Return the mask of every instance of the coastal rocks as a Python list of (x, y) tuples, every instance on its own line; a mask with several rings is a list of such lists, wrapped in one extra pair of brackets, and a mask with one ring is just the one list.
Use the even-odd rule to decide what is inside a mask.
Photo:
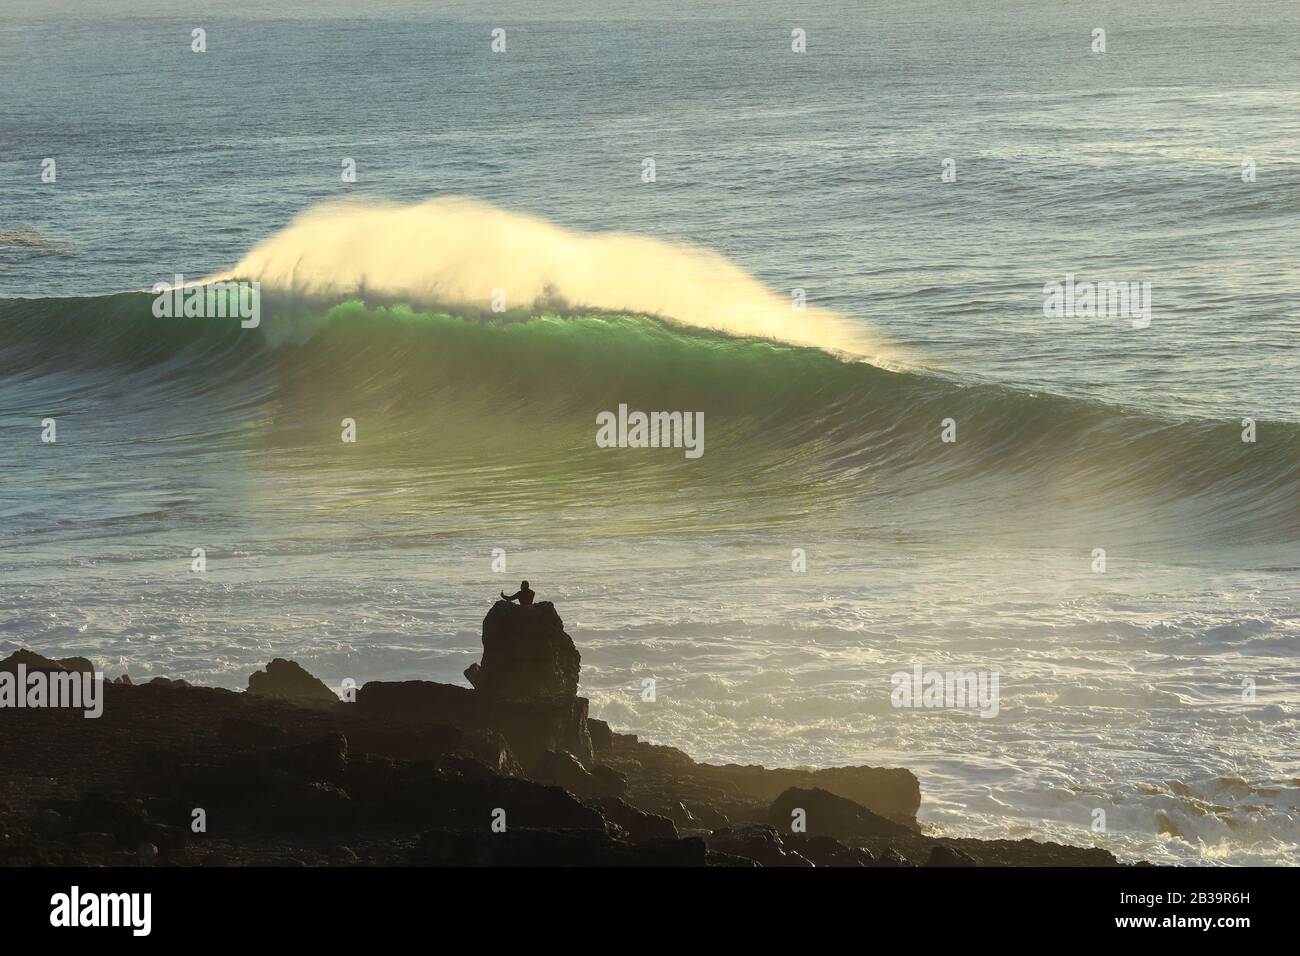
[[(23, 665), (27, 673), (34, 673), (38, 672), (51, 673), (63, 672), (71, 669), (59, 661), (53, 660), (26, 649), (21, 648), (0, 662), (0, 672), (17, 673), (19, 665)], [(84, 661), (84, 658), (70, 658), (66, 660)]]
[(664, 840), (638, 844), (626, 844), (598, 831), (561, 831), (526, 828), (512, 828), (502, 833), (493, 833), (480, 829), (443, 828), (425, 832), (409, 862), (424, 865), (464, 866), (602, 866), (677, 867), (706, 865), (707, 853), (704, 841), (699, 839)]
[(267, 665), (265, 671), (258, 671), (249, 676), (248, 693), (280, 698), (304, 704), (332, 705), (339, 702), (339, 697), (323, 683), (295, 662), (276, 657)]
[(833, 838), (825, 836), (809, 836), (805, 834), (783, 834), (781, 838), (786, 850), (798, 853), (809, 860), (817, 867), (869, 867), (877, 865), (873, 854), (865, 848), (848, 846)]
[(450, 725), (464, 729), (492, 729), (504, 737), (516, 759), (524, 766), (534, 766), (548, 749), (573, 753), (585, 766), (592, 763), (591, 741), (587, 727), (588, 701), (584, 698), (495, 699), (476, 690), (426, 681), (371, 682), (358, 689), (357, 706), (364, 715), (386, 722), (429, 722)]
[(810, 867), (814, 864), (801, 854), (787, 849), (776, 829), (770, 826), (752, 825), (715, 831), (706, 839), (708, 849), (733, 856), (747, 858), (765, 867)]
[(908, 770), (896, 768), (842, 767), (817, 770), (805, 769), (771, 769), (755, 766), (698, 764), (695, 771), (705, 779), (724, 781), (742, 791), (768, 803), (788, 788), (820, 789), (847, 799), (875, 813), (911, 827), (916, 828), (915, 816), (920, 804), (920, 787), (917, 778)]
[(188, 833), (184, 829), (170, 825), (150, 814), (141, 800), (113, 797), (100, 792), (91, 792), (78, 800), (53, 800), (34, 817), (34, 828), (41, 832), (44, 822), (56, 818), (62, 820), (58, 832), (68, 843), (86, 850), (103, 851), (135, 847), (145, 842), (166, 848), (170, 854), (184, 845)]
[[(716, 830), (745, 823), (773, 823), (784, 833), (790, 833), (790, 816), (775, 820), (771, 814), (771, 802), (792, 786), (789, 782), (823, 781), (837, 788), (871, 796), (874, 806), (864, 808), (920, 836), (913, 813), (919, 804), (919, 787), (914, 776), (904, 770), (884, 770), (870, 767), (839, 768), (832, 772), (800, 769), (770, 770), (760, 767), (699, 764), (679, 749), (642, 742), (635, 735), (612, 733), (610, 753), (600, 756), (600, 766), (608, 766), (626, 775), (629, 784), (625, 800), (643, 809), (670, 817), (680, 828)], [(830, 788), (806, 787), (841, 796)]]
[(477, 691), (494, 698), (575, 697), (579, 681), (580, 656), (571, 637), (564, 632), (562, 621), (551, 602), (520, 606), (506, 601), (497, 601), (485, 616), (482, 629), (483, 658), (471, 682)]
[(678, 838), (677, 826), (667, 817), (645, 812), (633, 807), (617, 797), (606, 797), (592, 801), (592, 805), (601, 812), (606, 821), (624, 831), (633, 842), (639, 843), (657, 840), (669, 840)]
[(939, 867), (972, 866), (976, 865), (976, 860), (969, 854), (957, 848), (946, 845), (940, 845), (933, 848), (925, 865), (929, 867)]
[(588, 730), (592, 743), (593, 754), (598, 757), (611, 753), (613, 745), (611, 728), (607, 722), (589, 717), (587, 721)]
[(880, 867), (912, 867), (918, 865), (905, 857), (895, 849), (891, 847), (887, 847), (881, 852), (877, 858), (876, 865)]
[(563, 751), (547, 750), (529, 774), (531, 779), (541, 783), (559, 786), (580, 797), (593, 797), (601, 794), (605, 787), (572, 754)]
[[(53, 708), (0, 711), (0, 752), (7, 753), (5, 803), (0, 806), (0, 865), (44, 863), (51, 865), (264, 865), (277, 862), (394, 865), (411, 862), (514, 865), (907, 866), (1031, 865), (1114, 866), (1117, 860), (1105, 850), (1031, 841), (989, 841), (928, 837), (914, 823), (915, 778), (905, 771), (855, 767), (823, 771), (698, 764), (680, 749), (644, 743), (589, 719), (583, 697), (497, 698), (466, 687), (410, 682), (367, 684), (354, 705), (307, 706), (279, 697), (198, 687), (180, 692), (164, 686), (106, 686), (106, 719), (92, 722)], [(791, 833), (792, 809), (803, 809), (808, 833)], [(195, 808), (204, 809), (207, 831), (191, 832)], [(159, 850), (142, 862), (132, 851), (144, 843)], [(31, 655), (27, 662), (62, 668), (65, 664)], [(355, 855), (328, 850), (341, 844), (355, 849)], [(593, 729), (600, 759), (592, 761)]]
[(192, 686), (189, 682), (183, 679), (171, 679), (166, 677), (158, 676), (147, 682), (145, 686), (184, 689)]
[(842, 840), (865, 839), (913, 835), (914, 830), (880, 816), (848, 799), (818, 788), (810, 789), (790, 788), (778, 796), (771, 806), (769, 813), (769, 823), (785, 832), (790, 832), (793, 821), (802, 817), (807, 834), (827, 836)]

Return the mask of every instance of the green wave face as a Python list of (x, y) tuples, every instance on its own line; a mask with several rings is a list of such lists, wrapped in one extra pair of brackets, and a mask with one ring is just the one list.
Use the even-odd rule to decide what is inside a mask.
[[(1269, 441), (1243, 444), (1240, 422), (1169, 421), (1087, 402), (874, 367), (811, 349), (680, 327), (638, 315), (590, 313), (456, 314), (350, 301), (329, 305), (263, 296), (261, 326), (244, 330), (235, 319), (156, 319), (150, 294), (0, 302), (6, 401), (40, 407), (41, 384), (58, 379), (64, 402), (101, 403), (111, 393), (139, 397), (141, 430), (178, 434), (177, 455), (225, 449), (250, 451), (249, 466), (351, 474), (374, 495), (396, 480), (431, 506), (490, 509), (527, 487), (537, 509), (585, 508), (617, 523), (621, 505), (661, 503), (665, 520), (746, 527), (813, 521), (944, 537), (1004, 535), (1049, 544), (1106, 535), (1172, 544), (1218, 541), (1230, 533), (1236, 543), (1290, 542), (1300, 536), (1297, 488), (1300, 435), (1291, 423), (1259, 423)], [(608, 448), (597, 445), (598, 414), (628, 411), (703, 413), (703, 454), (692, 460), (679, 448)], [(358, 443), (341, 448), (343, 420), (355, 421)]]

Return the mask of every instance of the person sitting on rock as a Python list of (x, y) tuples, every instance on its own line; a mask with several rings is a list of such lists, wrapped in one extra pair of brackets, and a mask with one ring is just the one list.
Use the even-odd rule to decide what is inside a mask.
[(529, 586), (529, 582), (525, 579), (521, 584), (520, 590), (514, 594), (508, 596), (501, 592), (501, 597), (507, 601), (513, 601), (518, 599), (521, 605), (532, 605), (536, 593)]

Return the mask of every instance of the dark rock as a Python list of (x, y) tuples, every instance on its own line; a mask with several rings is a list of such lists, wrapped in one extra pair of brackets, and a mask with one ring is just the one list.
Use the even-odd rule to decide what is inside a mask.
[(450, 725), (466, 730), (488, 728), (502, 733), (515, 758), (524, 766), (534, 766), (548, 749), (572, 752), (585, 766), (592, 762), (591, 743), (587, 727), (588, 701), (583, 697), (497, 700), (469, 688), (424, 681), (400, 682), (369, 682), (358, 690), (357, 707), (362, 713), (379, 721), (394, 723), (428, 722)]
[(944, 845), (938, 845), (932, 849), (925, 866), (930, 867), (974, 866), (978, 863), (971, 855), (955, 847)]
[(694, 817), (681, 801), (676, 801), (669, 804), (667, 808), (667, 816), (676, 826), (684, 828), (694, 828), (698, 824)]
[(68, 821), (63, 815), (52, 809), (45, 809), (38, 812), (33, 818), (32, 825), (33, 830), (44, 836), (50, 837), (60, 835), (68, 829)]
[(603, 789), (600, 782), (570, 753), (562, 751), (547, 750), (529, 774), (530, 778), (541, 783), (559, 786), (580, 797), (589, 797), (600, 795)]
[(482, 677), (482, 670), (479, 662), (473, 662), (463, 673), (470, 685), (476, 689), (481, 689), (480, 684)]
[(59, 662), (42, 656), (26, 649), (21, 648), (0, 662), (0, 672), (16, 673), (19, 665), (25, 665), (27, 673), (42, 672), (62, 672), (66, 670)]
[[(717, 784), (730, 786), (769, 803), (790, 787), (806, 789), (818, 788), (845, 798), (875, 813), (906, 825), (919, 832), (915, 817), (920, 804), (920, 789), (918, 780), (910, 771), (898, 768), (842, 767), (816, 770), (806, 769), (769, 769), (758, 766), (695, 764), (689, 764), (696, 775)], [(638, 759), (644, 759), (641, 753), (646, 744), (637, 747)]]
[(691, 757), (679, 749), (667, 746), (640, 743), (636, 745), (636, 755), (639, 762), (646, 769), (674, 772), (693, 770), (698, 766)]
[(465, 731), (455, 752), (468, 754), (495, 772), (504, 776), (523, 776), (523, 769), (515, 757), (505, 737), (497, 731), (486, 729)]
[(707, 804), (694, 801), (684, 801), (683, 805), (690, 816), (696, 821), (698, 826), (712, 830), (721, 829), (730, 826), (731, 822), (726, 814)]
[(510, 828), (504, 833), (494, 833), (487, 829), (444, 828), (425, 832), (410, 861), (426, 865), (481, 866), (700, 866), (706, 865), (706, 846), (700, 839), (656, 841), (640, 844), (625, 844), (600, 831), (575, 831)]
[(248, 693), (287, 699), (301, 703), (334, 704), (339, 702), (339, 697), (324, 684), (295, 662), (277, 658), (268, 663), (265, 671), (258, 671), (249, 676)]
[(311, 742), (272, 750), (268, 754), (268, 761), (271, 767), (313, 780), (339, 781), (346, 771), (348, 762), (348, 742), (342, 733), (335, 732)]
[(76, 835), (74, 842), (79, 848), (93, 851), (106, 852), (120, 849), (119, 841), (113, 834), (101, 832), (84, 832)]
[(572, 640), (563, 630), (563, 623), (551, 602), (520, 606), (506, 601), (497, 601), (485, 616), (482, 630), (483, 656), (475, 688), (489, 696), (503, 698), (575, 697), (579, 679), (580, 656)]
[(42, 816), (52, 814), (65, 820), (64, 829), (78, 833), (109, 833), (122, 847), (132, 847), (144, 841), (154, 842), (158, 837), (158, 825), (149, 818), (141, 801), (134, 799), (123, 799), (92, 791), (78, 800), (49, 801), (50, 808), (41, 812)]
[(808, 790), (792, 787), (778, 796), (771, 806), (769, 813), (769, 822), (783, 833), (791, 831), (794, 810), (803, 809), (807, 834), (831, 836), (841, 840), (846, 840), (915, 835), (911, 829), (872, 812), (848, 799), (818, 788)]
[(587, 723), (592, 742), (593, 754), (602, 755), (611, 753), (613, 748), (613, 738), (608, 722), (589, 717)]
[(765, 867), (811, 867), (813, 863), (798, 853), (787, 850), (774, 827), (760, 825), (738, 827), (714, 831), (706, 840), (710, 850), (751, 859)]
[(249, 807), (245, 807), (246, 818), (255, 823), (288, 830), (338, 830), (356, 826), (362, 813), (345, 790), (331, 783), (320, 781), (305, 783), (295, 780), (281, 782)]
[(876, 866), (885, 867), (908, 867), (918, 865), (908, 859), (892, 847), (887, 847), (876, 859)]
[(153, 686), (171, 688), (188, 688), (192, 686), (189, 682), (183, 679), (175, 679), (159, 676), (147, 682), (145, 686)]
[(624, 830), (633, 842), (640, 843), (656, 840), (678, 839), (677, 829), (673, 822), (666, 817), (646, 812), (631, 806), (618, 797), (604, 797), (594, 801), (593, 805), (602, 813), (606, 820)]
[(807, 858), (819, 867), (863, 867), (876, 865), (875, 857), (865, 848), (847, 846), (834, 838), (823, 836), (809, 836), (805, 834), (783, 834), (782, 841), (787, 850), (792, 850)]
[(762, 865), (749, 858), (712, 850), (708, 850), (706, 854), (706, 865), (713, 867), (752, 868), (758, 868)]
[(129, 674), (124, 673), (110, 682), (114, 684), (129, 686), (133, 686), (133, 682), (129, 675)]
[(599, 784), (601, 793), (621, 797), (628, 791), (628, 780), (626, 774), (606, 765), (597, 765), (592, 768), (592, 775)]
[(233, 716), (229, 716), (222, 720), (219, 731), (221, 739), (237, 747), (259, 747), (274, 746), (283, 743), (285, 736), (284, 731), (277, 727)]
[(64, 670), (69, 671), (94, 675), (95, 669), (91, 661), (84, 657), (75, 656), (66, 658), (58, 659), (57, 662)]

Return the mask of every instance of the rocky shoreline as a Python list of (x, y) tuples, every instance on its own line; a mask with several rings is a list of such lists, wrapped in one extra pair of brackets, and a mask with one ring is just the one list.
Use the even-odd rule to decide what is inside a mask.
[[(484, 659), (465, 673), (473, 688), (424, 681), (368, 682), (344, 700), (292, 661), (276, 660), (252, 676), (246, 693), (159, 679), (137, 686), (124, 679), (102, 685), (102, 717), (87, 720), (80, 710), (48, 707), (0, 708), (0, 865), (217, 866), (274, 865), (907, 866), (1115, 866), (1107, 851), (1031, 841), (949, 839), (926, 836), (915, 818), (922, 797), (916, 776), (904, 769), (845, 767), (815, 770), (701, 764), (679, 750), (620, 733), (588, 714), (588, 701), (577, 695), (580, 657), (553, 606), (496, 603), (483, 622)], [(93, 669), (85, 658), (48, 659), (23, 650), (0, 662), (0, 673), (86, 673)]]

